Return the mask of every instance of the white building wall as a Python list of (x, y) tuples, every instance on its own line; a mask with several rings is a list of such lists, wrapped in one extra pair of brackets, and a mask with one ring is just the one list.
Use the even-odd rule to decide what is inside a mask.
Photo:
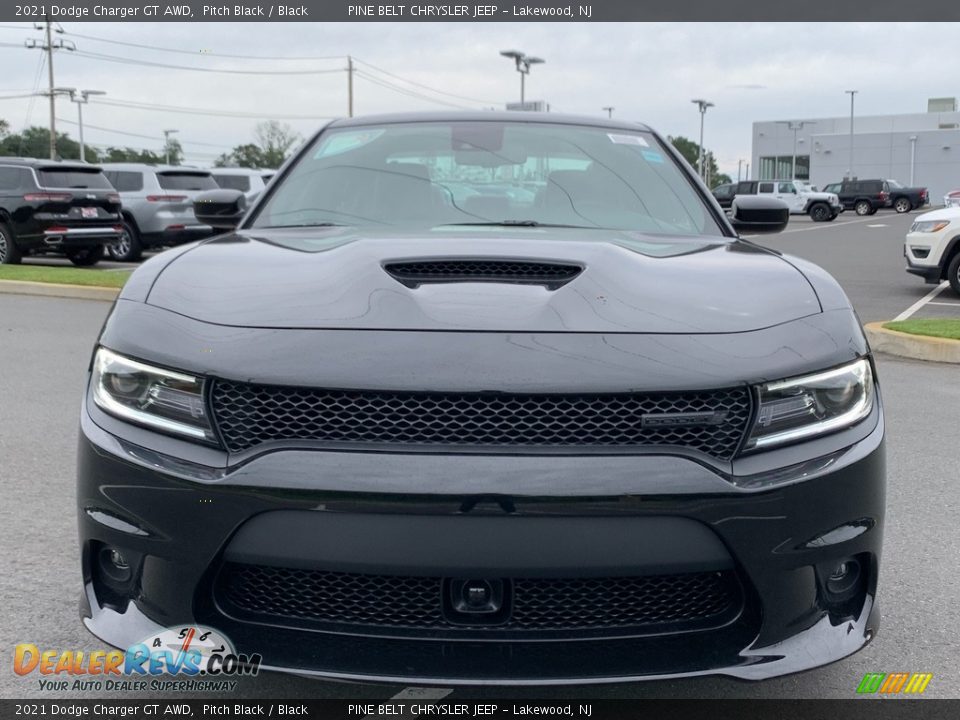
[[(917, 136), (914, 167), (914, 184), (927, 187), (930, 191), (932, 204), (938, 204), (946, 192), (960, 188), (960, 129), (939, 129), (944, 125), (960, 125), (960, 112), (855, 117), (853, 171), (859, 178), (893, 178), (906, 185), (910, 180), (910, 136)], [(849, 116), (845, 117), (802, 119), (808, 122), (797, 134), (797, 155), (810, 155), (810, 181), (819, 186), (842, 180), (847, 173), (850, 163)], [(758, 179), (760, 170), (760, 157), (793, 155), (795, 133), (785, 124), (774, 120), (753, 123), (751, 176)]]

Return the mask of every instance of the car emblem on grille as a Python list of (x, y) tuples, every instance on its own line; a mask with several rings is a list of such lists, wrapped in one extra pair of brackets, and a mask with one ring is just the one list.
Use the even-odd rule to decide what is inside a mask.
[(726, 420), (727, 412), (721, 411), (703, 411), (699, 412), (657, 413), (641, 415), (641, 427), (662, 427), (704, 425), (720, 425)]

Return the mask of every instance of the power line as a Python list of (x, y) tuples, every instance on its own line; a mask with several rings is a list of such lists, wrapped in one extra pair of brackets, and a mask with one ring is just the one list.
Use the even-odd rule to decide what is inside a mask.
[[(136, 133), (84, 123), (84, 128), (88, 129), (92, 129), (115, 134), (143, 139), (158, 140), (157, 136)], [(232, 146), (220, 144), (196, 141), (182, 140), (178, 141), (183, 145), (193, 145), (228, 149)], [(76, 126), (80, 123), (71, 120), (63, 119), (58, 117), (57, 121)]]
[(496, 105), (501, 103), (495, 101), (478, 99), (447, 92), (403, 77), (382, 69), (370, 63), (354, 57), (355, 61), (385, 75), (433, 92), (458, 99), (485, 105)]
[(130, 65), (136, 65), (169, 69), (213, 73), (243, 75), (314, 75), (346, 72), (344, 68), (307, 70), (246, 70), (211, 68), (204, 68), (193, 66), (184, 66), (140, 60), (126, 57), (77, 50), (74, 54), (86, 58)]
[(260, 60), (303, 61), (338, 60), (342, 60), (346, 56), (273, 56), (251, 55), (236, 55), (203, 50), (199, 51), (173, 48), (121, 41), (67, 31), (65, 34), (88, 40), (122, 46), (195, 56), (208, 56), (247, 60), (251, 59)]
[(470, 109), (465, 106), (452, 103), (423, 95), (414, 91), (401, 87), (370, 75), (362, 71), (355, 71), (356, 76), (372, 83), (406, 96), (457, 109)]
[(99, 99), (90, 103), (97, 105), (104, 105), (134, 109), (155, 111), (191, 115), (207, 115), (221, 117), (256, 119), (272, 119), (321, 120), (332, 119), (336, 116), (294, 115), (252, 113), (237, 111), (231, 111), (173, 106), (122, 100), (112, 98), (110, 99)]

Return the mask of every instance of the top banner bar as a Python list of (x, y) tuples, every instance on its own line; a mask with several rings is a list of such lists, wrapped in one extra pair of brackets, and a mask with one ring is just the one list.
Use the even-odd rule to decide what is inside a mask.
[(503, 2), (496, 0), (450, 2), (394, 0), (390, 2), (367, 2), (363, 0), (290, 0), (286, 2), (244, 0), (229, 2), (181, 0), (175, 3), (156, 3), (151, 0), (67, 0), (53, 3), (0, 3), (0, 21), (41, 21), (47, 18), (57, 21), (84, 22), (237, 22), (531, 22), (544, 23), (687, 21), (731, 22), (730, 32), (736, 34), (734, 22), (767, 21), (960, 21), (960, 4), (952, 0), (914, 0), (907, 5), (901, 0), (849, 0), (839, 3), (804, 2), (784, 3), (766, 0), (673, 0), (667, 3), (648, 0), (559, 0), (529, 0), (525, 2)]

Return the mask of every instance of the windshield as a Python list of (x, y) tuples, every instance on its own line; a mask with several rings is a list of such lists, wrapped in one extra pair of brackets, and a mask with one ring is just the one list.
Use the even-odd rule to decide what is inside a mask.
[(98, 189), (114, 189), (100, 169), (93, 170), (77, 169), (55, 169), (45, 168), (38, 171), (39, 181), (40, 186), (46, 188)]
[(219, 187), (216, 182), (210, 174), (202, 173), (174, 172), (157, 173), (157, 177), (160, 188), (167, 190), (197, 191), (215, 189)]
[(634, 230), (675, 235), (722, 235), (722, 231), (683, 172), (650, 132), (541, 123), (477, 121), (396, 124), (336, 129), (322, 133), (286, 176), (254, 218), (253, 228), (334, 225), (431, 228), (454, 225), (537, 225)]

